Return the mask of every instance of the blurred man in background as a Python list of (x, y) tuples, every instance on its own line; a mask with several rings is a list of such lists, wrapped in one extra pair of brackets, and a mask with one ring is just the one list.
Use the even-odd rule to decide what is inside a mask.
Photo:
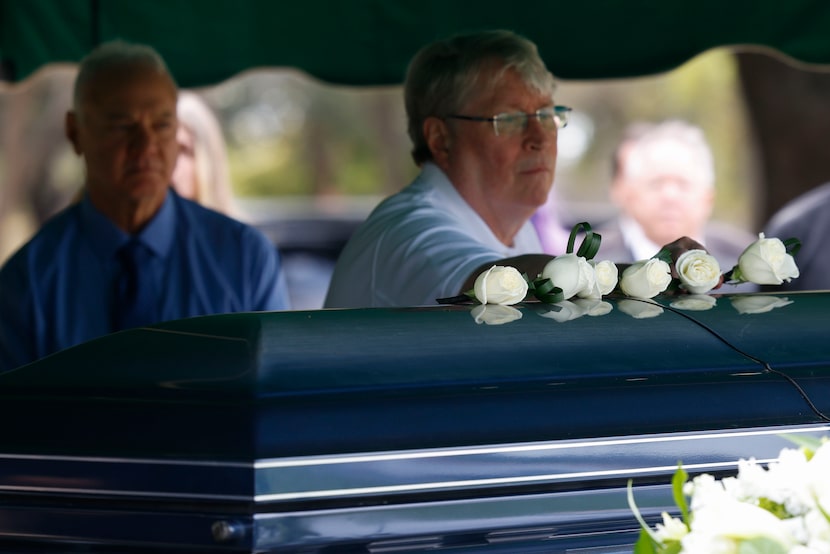
[(631, 262), (651, 257), (661, 246), (681, 236), (688, 236), (703, 244), (718, 261), (723, 271), (731, 269), (744, 249), (756, 238), (749, 233), (732, 227), (710, 223), (715, 199), (715, 172), (713, 155), (701, 129), (684, 121), (671, 120), (660, 123), (637, 123), (628, 127), (614, 154), (610, 197), (620, 212), (618, 218), (601, 230), (602, 242), (598, 257), (619, 262)]
[(0, 371), (9, 370), (52, 353), (111, 332), (191, 316), (242, 311), (283, 309), (289, 306), (277, 251), (264, 235), (253, 228), (179, 196), (169, 184), (179, 150), (177, 142), (177, 86), (158, 53), (146, 46), (116, 41), (101, 45), (82, 60), (75, 85), (73, 108), (66, 114), (65, 129), (76, 154), (84, 159), (85, 177), (83, 198), (54, 217), (0, 269)]

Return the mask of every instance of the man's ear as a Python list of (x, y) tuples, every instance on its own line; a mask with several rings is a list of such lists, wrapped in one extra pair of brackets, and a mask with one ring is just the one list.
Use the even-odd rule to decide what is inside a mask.
[(72, 111), (67, 111), (65, 118), (65, 135), (72, 145), (74, 150), (77, 155), (82, 155), (83, 152), (78, 137), (78, 126), (77, 115)]
[(448, 127), (445, 121), (436, 117), (427, 117), (423, 124), (423, 131), (427, 146), (432, 154), (433, 160), (440, 168), (444, 169), (448, 166), (449, 151), (451, 144)]

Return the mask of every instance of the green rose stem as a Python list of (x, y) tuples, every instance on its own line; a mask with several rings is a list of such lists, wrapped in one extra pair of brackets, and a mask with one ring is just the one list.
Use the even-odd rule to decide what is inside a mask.
[(580, 231), (584, 231), (585, 236), (576, 253), (577, 255), (586, 259), (586, 261), (594, 258), (598, 252), (601, 244), (601, 235), (593, 231), (590, 225), (586, 222), (580, 222), (573, 227), (570, 233), (566, 253), (573, 253), (576, 237)]

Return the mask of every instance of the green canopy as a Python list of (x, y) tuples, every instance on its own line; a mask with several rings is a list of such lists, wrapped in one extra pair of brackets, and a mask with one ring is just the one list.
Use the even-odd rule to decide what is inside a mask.
[(312, 0), (298, 3), (273, 0), (0, 0), (0, 54), (4, 79), (19, 82), (48, 62), (76, 62), (97, 43), (116, 38), (153, 44), (164, 57), (182, 87), (216, 84), (248, 69), (262, 67), (295, 67), (327, 82), (350, 85), (400, 84), (409, 59), (420, 46), (434, 39), (462, 31), (485, 28), (510, 28), (535, 41), (552, 71), (561, 79), (595, 79), (638, 76), (666, 71), (711, 48), (728, 45), (759, 45), (773, 48), (806, 63), (830, 63), (830, 3), (822, 0), (590, 0), (575, 2), (548, 0), (462, 2), (453, 0)]

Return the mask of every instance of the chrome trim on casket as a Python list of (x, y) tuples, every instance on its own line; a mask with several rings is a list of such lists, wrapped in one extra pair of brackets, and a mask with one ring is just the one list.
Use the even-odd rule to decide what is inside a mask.
[(582, 483), (604, 479), (626, 479), (640, 475), (671, 474), (681, 460), (690, 472), (723, 471), (737, 468), (737, 459), (752, 457), (763, 462), (776, 458), (781, 448), (793, 445), (780, 434), (818, 434), (830, 431), (830, 425), (818, 424), (814, 426), (786, 426), (771, 428), (639, 436), (461, 448), (455, 448), (329, 456), (317, 456), (263, 460), (256, 462), (256, 494), (254, 500), (258, 503), (461, 490), (541, 484)]
[(187, 460), (171, 460), (144, 458), (136, 458), (0, 454), (0, 491), (22, 493), (40, 493), (163, 499), (230, 501), (250, 501), (252, 463)]
[(818, 424), (704, 432), (697, 432), (466, 447), (269, 459), (253, 463), (233, 462), (0, 454), (0, 491), (164, 499), (201, 500), (266, 503), (317, 501), (405, 494), (414, 495), (458, 491), (479, 495), (482, 489), (534, 486), (568, 488), (569, 484), (626, 479), (639, 476), (671, 475), (680, 460), (690, 472), (735, 470), (739, 458), (753, 457), (764, 462), (777, 457), (781, 448), (793, 445), (779, 435), (788, 434), (819, 435), (830, 431), (830, 425)]

